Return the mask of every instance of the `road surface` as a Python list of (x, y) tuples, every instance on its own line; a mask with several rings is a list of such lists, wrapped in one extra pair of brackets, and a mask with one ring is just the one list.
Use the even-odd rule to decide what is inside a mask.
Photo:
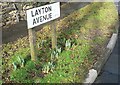
[[(2, 44), (4, 44), (15, 41), (19, 38), (20, 38), (24, 37), (28, 35), (27, 24), (27, 22), (25, 21), (20, 21), (20, 22), (16, 24), (11, 26), (8, 28), (3, 29), (2, 32)], [(69, 3), (65, 6), (61, 7), (61, 15), (60, 19), (66, 16), (74, 11), (83, 7), (89, 4), (90, 3), (86, 3), (78, 2), (80, 3), (76, 2), (78, 3), (75, 2), (73, 3)], [(35, 27), (36, 31), (41, 30), (43, 26), (44, 25), (46, 24), (43, 24), (43, 25)]]
[[(110, 85), (110, 83), (115, 85), (117, 85), (115, 84), (120, 85), (120, 62), (119, 61), (120, 57), (120, 53), (118, 52), (120, 49), (120, 26), (119, 29), (118, 38), (114, 49), (113, 50), (113, 51), (110, 56), (108, 60), (102, 69), (102, 70), (94, 83), (105, 83), (103, 84), (109, 83)], [(118, 11), (120, 10), (120, 7), (118, 3), (115, 3)]]

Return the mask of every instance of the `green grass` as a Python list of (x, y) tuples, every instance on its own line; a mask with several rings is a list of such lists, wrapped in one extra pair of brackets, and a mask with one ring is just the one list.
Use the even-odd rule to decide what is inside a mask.
[[(56, 22), (57, 35), (58, 41), (57, 39), (58, 48), (62, 48), (62, 52), (58, 53), (58, 56), (56, 51), (51, 49), (51, 33), (50, 35), (51, 30), (47, 24), (41, 31), (40, 31), (36, 33), (37, 35), (38, 56), (38, 60), (39, 61), (35, 62), (30, 61), (30, 52), (28, 40), (28, 37), (25, 37), (13, 43), (8, 43), (10, 44), (3, 45), (3, 52), (5, 57), (7, 56), (9, 58), (4, 58), (3, 60), (4, 62), (4, 66), (3, 64), (4, 71), (8, 69), (10, 70), (10, 78), (9, 80), (13, 82), (22, 82), (27, 83), (25, 82), (46, 83), (68, 83), (83, 82), (89, 69), (93, 66), (94, 62), (94, 60), (98, 58), (102, 52), (103, 49), (109, 38), (114, 31), (115, 29), (114, 27), (117, 21), (117, 12), (113, 3), (90, 3), (92, 4), (88, 5), (81, 9), (79, 9), (59, 21)], [(25, 66), (21, 67), (21, 62), (18, 56), (24, 59), (25, 60), (24, 65)], [(18, 69), (14, 69), (13, 64), (12, 66), (13, 61), (16, 65)], [(53, 52), (55, 51), (55, 55), (54, 56), (52, 55), (53, 59), (51, 59), (51, 53)], [(66, 41), (68, 41), (67, 46), (66, 45)]]

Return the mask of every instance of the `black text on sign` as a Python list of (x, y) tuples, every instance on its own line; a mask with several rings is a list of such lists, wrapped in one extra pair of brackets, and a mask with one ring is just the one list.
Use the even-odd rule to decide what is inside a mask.
[(58, 2), (56, 3), (55, 3), (43, 6), (31, 9), (27, 10), (27, 19), (28, 29), (32, 28), (39, 25), (47, 22), (55, 19), (59, 17), (60, 17), (60, 3)]

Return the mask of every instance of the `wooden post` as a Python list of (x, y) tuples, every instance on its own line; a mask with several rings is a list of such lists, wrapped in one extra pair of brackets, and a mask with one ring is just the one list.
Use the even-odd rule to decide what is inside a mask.
[(28, 29), (29, 35), (29, 40), (31, 53), (31, 59), (32, 61), (36, 61), (37, 59), (37, 54), (36, 43), (36, 39), (35, 30), (33, 29)]
[(56, 29), (56, 25), (54, 20), (50, 26), (52, 27), (50, 27), (52, 30), (52, 49), (55, 49), (57, 46), (57, 40)]
[[(53, 21), (50, 26), (50, 27), (52, 30), (52, 49), (55, 49), (57, 46), (57, 39), (56, 30), (56, 26), (55, 21)], [(55, 2), (51, 0), (50, 3)]]

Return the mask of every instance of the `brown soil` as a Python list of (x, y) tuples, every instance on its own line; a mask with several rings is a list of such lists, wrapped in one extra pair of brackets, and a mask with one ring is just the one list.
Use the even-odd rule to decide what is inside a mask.
[[(3, 28), (2, 31), (2, 43), (4, 44), (15, 41), (19, 38), (22, 38), (28, 35), (27, 24), (27, 22), (25, 21), (19, 21), (21, 22), (12, 25), (6, 28)], [(60, 19), (66, 16), (72, 12), (85, 6), (90, 3), (83, 3), (79, 2), (81, 3), (75, 2), (73, 3), (67, 3), (66, 5), (64, 4), (62, 8), (61, 6), (61, 15)], [(34, 28), (36, 28), (36, 32), (37, 31), (41, 29), (43, 25), (46, 25), (44, 24), (42, 25)]]

